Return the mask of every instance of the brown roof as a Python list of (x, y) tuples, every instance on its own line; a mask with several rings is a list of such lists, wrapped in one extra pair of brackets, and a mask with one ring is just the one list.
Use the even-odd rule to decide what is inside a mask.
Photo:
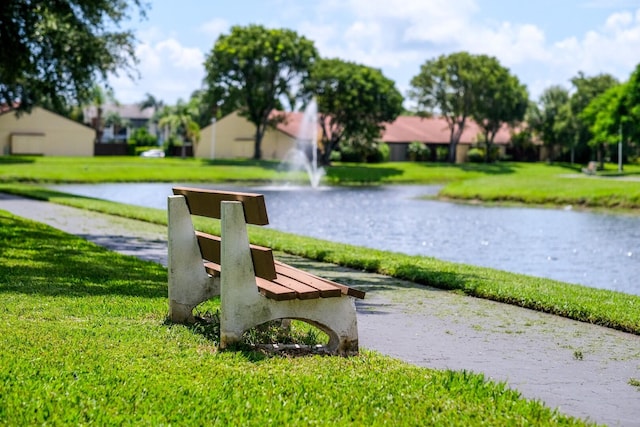
[[(415, 141), (434, 144), (448, 144), (450, 140), (450, 131), (446, 120), (441, 117), (424, 118), (416, 116), (399, 116), (394, 122), (385, 124), (381, 139), (387, 143), (409, 143)], [(273, 111), (272, 117), (277, 114), (284, 115), (284, 120), (275, 126), (278, 130), (294, 138), (297, 136), (303, 116), (303, 112), (287, 112)], [(477, 142), (478, 136), (482, 131), (478, 125), (471, 120), (467, 120), (460, 142), (462, 144), (472, 144)], [(508, 144), (511, 140), (511, 132), (509, 127), (505, 125), (500, 130), (495, 137), (494, 144)], [(321, 130), (319, 127), (319, 135)]]
[[(386, 124), (382, 137), (383, 141), (389, 143), (404, 143), (416, 141), (425, 143), (440, 144), (448, 144), (450, 140), (450, 131), (447, 123), (445, 119), (441, 117), (424, 118), (416, 116), (399, 116), (394, 122)], [(468, 119), (465, 124), (465, 128), (461, 137), (460, 143), (465, 144), (471, 144), (476, 142), (482, 130), (474, 121)], [(499, 144), (508, 144), (511, 139), (510, 128), (504, 125), (495, 136), (494, 143)]]

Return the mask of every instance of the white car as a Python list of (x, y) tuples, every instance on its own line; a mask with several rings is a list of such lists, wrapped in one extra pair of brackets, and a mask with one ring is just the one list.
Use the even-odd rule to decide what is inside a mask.
[(149, 157), (160, 158), (165, 157), (165, 152), (161, 149), (152, 149), (144, 151), (139, 155), (142, 157)]

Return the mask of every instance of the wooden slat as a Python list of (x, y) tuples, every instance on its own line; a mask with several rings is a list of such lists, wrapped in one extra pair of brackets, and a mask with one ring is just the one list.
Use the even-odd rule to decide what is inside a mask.
[(186, 187), (173, 187), (173, 193), (176, 195), (181, 195), (185, 196), (191, 214), (201, 216), (220, 219), (221, 215), (221, 201), (241, 201), (243, 205), (245, 217), (245, 221), (250, 224), (261, 225), (265, 225), (269, 224), (264, 196), (260, 194), (211, 190)]
[(301, 282), (318, 290), (320, 297), (339, 297), (343, 294), (341, 288), (334, 283), (329, 283), (325, 280), (321, 280), (315, 276), (282, 263), (278, 262), (276, 264), (276, 271), (279, 277), (288, 277), (297, 281)]
[[(277, 278), (272, 250), (269, 248), (251, 244), (250, 247), (254, 268), (256, 276), (269, 280)], [(221, 255), (221, 237), (202, 232), (196, 230), (196, 234), (202, 256), (206, 260), (219, 264)]]
[[(294, 290), (268, 280), (256, 277), (256, 283), (258, 291), (263, 295), (268, 298), (280, 301), (287, 300), (296, 299), (298, 295)], [(214, 277), (219, 277), (221, 274), (221, 267), (219, 264), (211, 262), (205, 262), (204, 265), (206, 271)]]
[(283, 286), (279, 285), (267, 280), (257, 277), (256, 280), (259, 292), (268, 298), (280, 301), (287, 300), (296, 299), (297, 295), (296, 292)]
[(317, 289), (306, 284), (286, 276), (279, 275), (273, 282), (279, 285), (283, 286), (296, 292), (296, 298), (301, 299), (315, 299), (320, 297), (320, 293)]
[[(340, 289), (342, 294), (351, 296), (360, 299), (364, 299), (366, 294), (364, 291), (359, 290), (319, 277), (298, 269), (276, 260), (275, 263), (277, 273), (281, 269), (289, 269), (295, 271), (299, 274), (306, 276), (310, 279), (312, 278), (316, 281), (324, 282), (337, 287)], [(305, 280), (303, 281), (306, 283), (308, 282)]]
[(219, 277), (221, 272), (221, 268), (219, 264), (212, 262), (205, 262), (204, 265), (205, 269), (207, 273), (215, 277)]

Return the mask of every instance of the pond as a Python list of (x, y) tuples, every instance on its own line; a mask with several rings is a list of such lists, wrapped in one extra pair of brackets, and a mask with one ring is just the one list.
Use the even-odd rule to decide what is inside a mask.
[[(640, 217), (576, 211), (515, 207), (490, 207), (419, 199), (420, 196), (437, 194), (438, 186), (393, 186), (348, 188), (340, 187), (313, 189), (307, 188), (266, 186), (262, 187), (216, 186), (197, 184), (201, 187), (261, 193), (265, 195), (271, 228), (333, 241), (409, 254), (430, 256), (443, 260), (482, 266), (640, 295)], [(165, 209), (173, 184), (128, 184), (58, 185), (49, 187), (61, 191), (131, 204)]]

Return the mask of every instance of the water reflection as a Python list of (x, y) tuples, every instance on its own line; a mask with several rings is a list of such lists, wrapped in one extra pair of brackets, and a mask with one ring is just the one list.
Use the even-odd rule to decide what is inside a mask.
[[(272, 227), (279, 230), (356, 245), (410, 254), (432, 256), (439, 259), (489, 267), (640, 295), (640, 285), (637, 279), (640, 275), (640, 217), (545, 209), (474, 206), (417, 199), (421, 195), (436, 194), (437, 186), (396, 186), (361, 188), (329, 188), (316, 190), (275, 187), (202, 186), (203, 187), (264, 193)], [(62, 191), (143, 206), (166, 208), (166, 198), (171, 192), (172, 184), (100, 184), (96, 185), (59, 185), (50, 187)]]

